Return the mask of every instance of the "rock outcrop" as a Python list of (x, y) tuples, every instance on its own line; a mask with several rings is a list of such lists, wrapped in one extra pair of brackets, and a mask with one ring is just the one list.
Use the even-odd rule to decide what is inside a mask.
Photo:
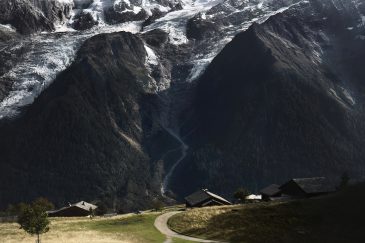
[(76, 15), (73, 19), (72, 27), (77, 30), (86, 30), (91, 28), (98, 24), (98, 23), (89, 12), (86, 12), (82, 11)]
[(69, 19), (71, 15), (71, 11), (74, 5), (72, 0), (63, 1), (55, 0), (46, 1), (40, 0), (28, 1), (30, 0), (9, 0), (5, 1), (0, 1), (0, 24), (9, 24), (13, 26), (19, 33), (24, 34), (31, 34), (36, 32), (45, 31), (53, 31), (55, 27), (55, 24), (61, 24), (65, 22)]
[(17, 31), (22, 34), (29, 34), (45, 30), (49, 31), (53, 30), (53, 25), (44, 15), (39, 9), (34, 6), (27, 0), (11, 0), (7, 1), (0, 1), (0, 24), (9, 24), (16, 28)]

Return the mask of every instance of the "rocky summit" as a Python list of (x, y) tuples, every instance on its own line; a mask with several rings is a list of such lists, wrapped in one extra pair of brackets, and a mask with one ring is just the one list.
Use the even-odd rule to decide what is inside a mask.
[(207, 187), (229, 198), (238, 187), (244, 186), (255, 192), (268, 183), (281, 184), (291, 178), (325, 176), (335, 182), (346, 172), (354, 180), (365, 179), (365, 119), (364, 114), (365, 96), (363, 80), (365, 76), (365, 0), (148, 0), (144, 1), (134, 0), (11, 0), (0, 2), (0, 206), (45, 196), (60, 205), (70, 201), (100, 201), (119, 211), (128, 211), (150, 207), (156, 199), (167, 202), (181, 199), (195, 190)]

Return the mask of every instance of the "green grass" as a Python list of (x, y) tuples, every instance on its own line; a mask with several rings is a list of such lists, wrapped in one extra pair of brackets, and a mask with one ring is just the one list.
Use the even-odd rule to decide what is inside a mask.
[(283, 203), (261, 203), (257, 204), (195, 209), (176, 215), (168, 221), (169, 226), (176, 231), (185, 234), (201, 238), (221, 240), (230, 242), (255, 243), (263, 242), (268, 243), (288, 242), (303, 243), (311, 242), (326, 243), (356, 243), (365, 242), (365, 186), (357, 186), (348, 189), (347, 191), (325, 197), (307, 200), (302, 200)]
[(129, 217), (119, 219), (97, 220), (91, 220), (80, 223), (70, 224), (68, 227), (72, 228), (76, 226), (84, 228), (88, 230), (97, 231), (104, 233), (122, 233), (131, 235), (139, 241), (142, 242), (150, 242), (152, 243), (157, 242), (159, 243), (164, 241), (166, 237), (156, 230), (153, 225), (157, 214), (147, 214), (145, 215), (137, 215)]
[[(161, 213), (151, 212), (150, 212), (139, 215), (125, 215), (109, 218), (103, 218), (97, 217), (93, 219), (83, 218), (52, 218), (50, 232), (44, 235), (42, 242), (45, 243), (65, 242), (90, 243), (98, 242), (107, 243), (121, 242), (152, 243), (161, 243), (165, 241), (166, 237), (159, 232), (154, 226), (154, 222), (156, 218)], [(0, 225), (0, 242), (5, 243), (34, 242), (34, 237), (29, 236), (22, 231), (16, 223), (4, 223)], [(173, 239), (173, 243), (185, 243), (190, 241), (186, 241), (178, 239)]]

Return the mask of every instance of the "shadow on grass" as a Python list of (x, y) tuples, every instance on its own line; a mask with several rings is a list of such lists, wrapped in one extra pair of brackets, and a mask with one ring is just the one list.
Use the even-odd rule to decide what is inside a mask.
[[(282, 203), (262, 203), (249, 205), (245, 205), (232, 209), (228, 209), (219, 214), (210, 217), (206, 223), (202, 224), (198, 222), (190, 222), (193, 226), (189, 227), (185, 230), (179, 230), (180, 233), (209, 239), (222, 240), (231, 242), (250, 243), (318, 243), (356, 243), (365, 242), (365, 184), (350, 187), (344, 191), (323, 197)], [(207, 213), (209, 209), (201, 211)]]

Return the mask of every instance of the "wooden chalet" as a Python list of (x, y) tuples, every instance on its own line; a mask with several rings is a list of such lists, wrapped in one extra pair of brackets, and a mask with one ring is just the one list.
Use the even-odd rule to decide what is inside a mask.
[(91, 212), (97, 208), (97, 206), (86, 202), (85, 201), (81, 201), (79, 202), (74, 204), (70, 204), (69, 206), (58, 209), (59, 210), (48, 211), (48, 216), (53, 217), (78, 217), (87, 216), (91, 215)]
[(335, 192), (335, 187), (324, 177), (316, 177), (312, 178), (301, 178), (293, 179), (289, 181), (281, 186), (279, 188), (282, 194), (282, 195), (286, 195), (293, 198), (306, 198), (327, 194), (333, 192)]
[(222, 197), (208, 191), (208, 189), (202, 189), (186, 197), (185, 196), (186, 208), (199, 207), (213, 206), (224, 205), (231, 205), (232, 203)]
[(260, 191), (261, 199), (264, 201), (271, 201), (277, 199), (281, 197), (282, 193), (280, 189), (280, 186), (275, 184), (273, 184), (265, 188)]

